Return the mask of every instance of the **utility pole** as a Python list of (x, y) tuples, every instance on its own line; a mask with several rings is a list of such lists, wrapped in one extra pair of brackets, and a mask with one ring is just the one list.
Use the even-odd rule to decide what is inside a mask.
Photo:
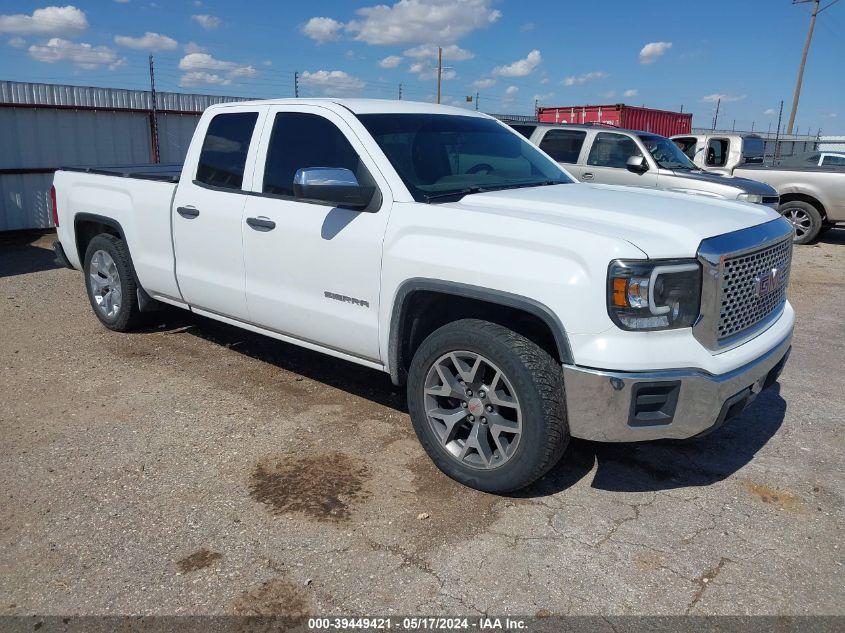
[(437, 82), (437, 104), (441, 104), (441, 91), (442, 69), (442, 47), (438, 47), (438, 59)]
[(754, 132), (755, 122), (756, 121), (752, 121), (751, 131), (752, 133)]
[(773, 157), (776, 161), (780, 154), (779, 139), (783, 110), (783, 100), (781, 100), (780, 104), (778, 120), (778, 125), (776, 133), (775, 145)]
[(295, 97), (298, 98), (299, 96), (299, 75), (298, 71), (295, 71), (294, 75), (294, 79)]
[(399, 83), (399, 88), (398, 99), (401, 100), (402, 100), (402, 83)]
[(717, 99), (717, 104), (714, 117), (713, 119), (712, 128), (714, 130), (716, 129), (718, 118), (720, 106), (720, 98)]
[[(805, 66), (812, 38), (817, 15), (820, 11), (820, 0), (793, 0), (793, 4), (803, 4), (810, 1), (814, 2), (810, 23), (805, 42), (798, 74), (796, 84), (791, 111), (787, 128), (787, 133), (792, 135), (794, 121), (796, 114), (802, 85)], [(831, 6), (829, 4), (825, 8)]]
[(160, 153), (158, 132), (157, 125), (157, 98), (155, 86), (154, 64), (153, 55), (149, 54), (149, 66), (151, 93), (151, 108), (150, 119), (152, 138), (153, 162), (157, 164), (160, 162)]
[(477, 90), (475, 98), (475, 110), (478, 111), (479, 107), (479, 93)]
[(735, 120), (734, 118), (732, 125), (732, 132), (736, 131), (735, 130)]

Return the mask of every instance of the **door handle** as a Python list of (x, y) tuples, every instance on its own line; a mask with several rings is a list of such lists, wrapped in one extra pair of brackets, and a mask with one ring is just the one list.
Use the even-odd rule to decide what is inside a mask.
[(587, 172), (582, 174), (582, 179), (585, 180), (591, 180), (594, 178), (594, 174), (591, 172)]
[(187, 219), (193, 219), (199, 216), (200, 213), (198, 209), (191, 207), (177, 207), (177, 213), (181, 216)]
[(273, 221), (265, 218), (255, 217), (250, 217), (245, 221), (249, 226), (255, 230), (262, 232), (267, 232), (273, 230), (277, 224)]

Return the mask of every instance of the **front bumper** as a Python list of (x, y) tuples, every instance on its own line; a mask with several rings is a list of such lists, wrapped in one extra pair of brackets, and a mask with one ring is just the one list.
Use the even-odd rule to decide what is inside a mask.
[(716, 375), (697, 369), (664, 370), (644, 372), (616, 372), (599, 370), (564, 364), (564, 374), (570, 434), (574, 437), (597, 441), (618, 442), (640, 441), (667, 438), (683, 439), (710, 432), (743, 410), (761, 391), (774, 383), (784, 366), (791, 348), (792, 333), (757, 359), (728, 373)]

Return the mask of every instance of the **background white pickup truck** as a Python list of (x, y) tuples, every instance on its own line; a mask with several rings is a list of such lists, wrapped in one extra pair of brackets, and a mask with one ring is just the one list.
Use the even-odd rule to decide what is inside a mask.
[(481, 489), (500, 492), (521, 488), (544, 474), (562, 456), (570, 435), (611, 442), (690, 437), (710, 431), (739, 411), (777, 378), (790, 348), (794, 314), (786, 298), (793, 229), (777, 213), (763, 206), (640, 189), (577, 183), (545, 154), (495, 119), (463, 110), (410, 102), (354, 100), (282, 100), (211, 106), (201, 118), (183, 167), (58, 171), (53, 182), (59, 259), (82, 271), (94, 313), (109, 328), (123, 332), (138, 325), (145, 312), (161, 302), (390, 373), (395, 384), (407, 383), (409, 412), (418, 437), (436, 464), (452, 478)]

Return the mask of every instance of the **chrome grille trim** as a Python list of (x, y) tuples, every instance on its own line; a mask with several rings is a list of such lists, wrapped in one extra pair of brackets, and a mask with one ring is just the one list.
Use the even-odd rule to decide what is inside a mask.
[[(703, 268), (702, 284), (701, 313), (693, 328), (693, 335), (708, 349), (715, 352), (726, 351), (752, 338), (771, 325), (782, 313), (785, 304), (788, 275), (782, 287), (772, 293), (775, 297), (767, 296), (759, 307), (748, 293), (748, 288), (769, 258), (780, 257), (779, 263), (788, 267), (791, 259), (793, 230), (788, 221), (779, 218), (764, 224), (707, 239), (700, 244), (697, 257)], [(723, 294), (726, 290), (728, 303), (723, 310)]]
[[(724, 259), (722, 272), (720, 317), (717, 327), (717, 338), (721, 341), (735, 336), (756, 325), (784, 303), (786, 299), (786, 290), (789, 278), (792, 244), (792, 240), (788, 238), (769, 247), (743, 255)], [(780, 285), (774, 290), (762, 296), (757, 295), (758, 279), (771, 271), (776, 271), (776, 276)]]

